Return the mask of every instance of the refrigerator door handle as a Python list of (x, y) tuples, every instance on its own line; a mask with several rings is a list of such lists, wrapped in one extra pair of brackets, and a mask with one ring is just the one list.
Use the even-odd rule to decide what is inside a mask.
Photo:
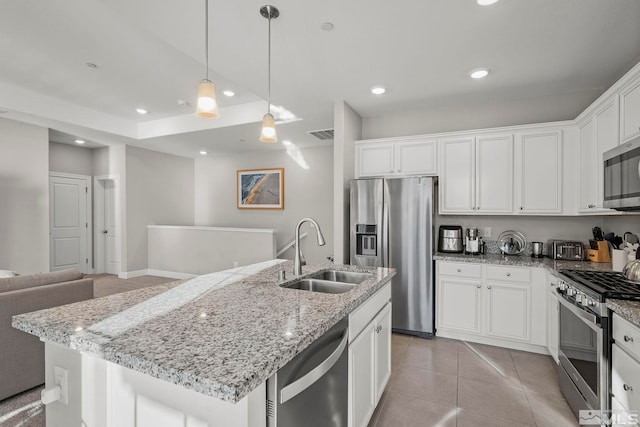
[(384, 201), (383, 205), (381, 233), (382, 235), (382, 247), (381, 254), (382, 252), (381, 267), (389, 267), (389, 262), (391, 254), (389, 235), (389, 203)]

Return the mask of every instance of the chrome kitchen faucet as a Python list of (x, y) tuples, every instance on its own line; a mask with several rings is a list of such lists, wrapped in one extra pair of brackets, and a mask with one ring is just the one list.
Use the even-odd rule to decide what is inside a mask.
[(306, 264), (300, 246), (300, 229), (303, 223), (308, 222), (312, 224), (316, 230), (317, 234), (317, 242), (319, 246), (325, 245), (325, 241), (319, 225), (314, 219), (306, 217), (302, 219), (297, 225), (295, 231), (295, 248), (294, 269), (293, 274), (299, 277), (302, 273), (302, 266)]

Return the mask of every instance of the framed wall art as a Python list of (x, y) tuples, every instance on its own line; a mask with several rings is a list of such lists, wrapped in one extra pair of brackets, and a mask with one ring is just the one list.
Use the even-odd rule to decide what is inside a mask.
[(284, 209), (284, 168), (269, 168), (265, 169), (237, 170), (237, 209)]

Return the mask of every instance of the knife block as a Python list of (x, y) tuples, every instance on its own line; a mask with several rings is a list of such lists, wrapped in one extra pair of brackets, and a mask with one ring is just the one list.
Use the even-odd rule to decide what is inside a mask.
[(591, 248), (587, 249), (587, 259), (592, 262), (603, 263), (607, 262), (611, 262), (611, 258), (608, 243), (607, 241), (594, 241), (597, 245), (597, 249)]

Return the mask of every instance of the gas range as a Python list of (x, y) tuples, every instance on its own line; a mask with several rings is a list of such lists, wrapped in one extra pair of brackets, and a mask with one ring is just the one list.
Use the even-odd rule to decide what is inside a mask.
[(591, 311), (600, 316), (606, 316), (605, 300), (609, 299), (640, 300), (640, 285), (627, 281), (621, 273), (617, 272), (577, 270), (561, 270), (558, 291), (566, 298), (587, 311)]

